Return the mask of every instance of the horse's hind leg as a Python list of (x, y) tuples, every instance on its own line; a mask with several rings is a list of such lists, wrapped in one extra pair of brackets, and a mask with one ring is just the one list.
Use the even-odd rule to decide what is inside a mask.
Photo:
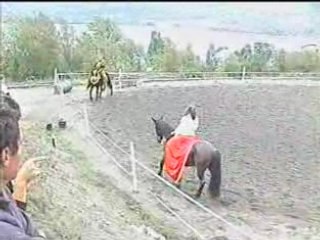
[(205, 185), (205, 182), (204, 175), (206, 168), (207, 167), (199, 164), (197, 164), (197, 173), (200, 183), (199, 182), (199, 187), (195, 196), (197, 198), (199, 198), (201, 196), (203, 189)]
[(109, 80), (107, 84), (110, 90), (110, 94), (112, 97), (113, 93), (113, 86), (111, 82), (111, 79), (110, 82)]

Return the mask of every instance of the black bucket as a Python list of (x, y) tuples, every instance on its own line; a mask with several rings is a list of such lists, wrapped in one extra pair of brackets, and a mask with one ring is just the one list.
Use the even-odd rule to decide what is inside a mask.
[(59, 128), (61, 129), (65, 129), (67, 125), (67, 124), (66, 120), (65, 120), (61, 118), (58, 123)]
[(50, 123), (46, 125), (46, 130), (48, 131), (52, 131), (53, 127), (52, 123)]

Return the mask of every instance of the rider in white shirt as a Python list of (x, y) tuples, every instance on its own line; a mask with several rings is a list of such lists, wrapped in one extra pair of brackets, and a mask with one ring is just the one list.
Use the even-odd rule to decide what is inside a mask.
[(173, 133), (176, 135), (195, 136), (196, 136), (196, 132), (199, 126), (199, 120), (197, 116), (196, 115), (196, 111), (195, 106), (191, 105), (186, 109), (186, 110), (183, 116), (180, 121), (180, 123)]

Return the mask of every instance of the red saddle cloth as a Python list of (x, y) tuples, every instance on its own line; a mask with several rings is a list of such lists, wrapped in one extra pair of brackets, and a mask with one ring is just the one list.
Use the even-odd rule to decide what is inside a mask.
[(164, 171), (168, 179), (175, 184), (179, 183), (182, 179), (184, 169), (186, 162), (194, 144), (200, 142), (200, 138), (193, 136), (185, 136), (179, 135), (172, 138), (166, 143), (165, 148), (165, 152)]

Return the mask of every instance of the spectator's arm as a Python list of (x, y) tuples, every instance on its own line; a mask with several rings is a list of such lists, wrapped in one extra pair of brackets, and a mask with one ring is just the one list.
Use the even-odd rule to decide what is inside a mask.
[(13, 199), (15, 200), (18, 207), (24, 210), (26, 209), (27, 201), (27, 183), (23, 182), (17, 182), (14, 188), (14, 191), (12, 195)]
[[(23, 210), (26, 210), (27, 203), (25, 201), (27, 200), (22, 200), (20, 196), (20, 198), (16, 195), (22, 195), (17, 193), (18, 192), (19, 192), (18, 190), (15, 194), (13, 194), (14, 192), (14, 187), (12, 181), (10, 181), (7, 185), (8, 189), (13, 196), (13, 198), (15, 201), (18, 207)], [(21, 192), (24, 192), (22, 191), (20, 189), (20, 193)], [(23, 199), (25, 199), (24, 197)]]

